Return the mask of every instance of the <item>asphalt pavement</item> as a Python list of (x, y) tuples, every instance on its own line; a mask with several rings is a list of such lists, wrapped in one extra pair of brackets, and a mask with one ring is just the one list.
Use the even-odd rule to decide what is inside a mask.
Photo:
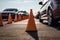
[(26, 32), (26, 28), (28, 23), (28, 18), (27, 20), (17, 21), (19, 22), (14, 22), (11, 24), (6, 24), (8, 23), (4, 21), (3, 24), (4, 22), (4, 26), (1, 26), (0, 29), (0, 40), (60, 40), (60, 23), (56, 24), (53, 25), (55, 26), (48, 26), (47, 23), (40, 23), (38, 19), (35, 19), (35, 23), (36, 25), (37, 31)]

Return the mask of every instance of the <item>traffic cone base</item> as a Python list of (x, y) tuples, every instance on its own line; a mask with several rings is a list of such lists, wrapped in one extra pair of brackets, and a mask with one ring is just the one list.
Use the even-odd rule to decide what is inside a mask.
[(2, 26), (4, 25), (0, 25), (0, 27)]
[(1, 20), (0, 25), (1, 26), (3, 26), (3, 22)]
[(34, 18), (32, 11), (32, 9), (30, 9), (30, 14), (27, 26), (26, 31), (37, 31), (35, 23)]
[(13, 22), (9, 22), (6, 24), (11, 24)]

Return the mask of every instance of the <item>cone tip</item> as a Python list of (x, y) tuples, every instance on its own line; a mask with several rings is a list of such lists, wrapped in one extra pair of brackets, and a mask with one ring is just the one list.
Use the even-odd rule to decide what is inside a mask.
[(32, 11), (32, 9), (29, 10)]

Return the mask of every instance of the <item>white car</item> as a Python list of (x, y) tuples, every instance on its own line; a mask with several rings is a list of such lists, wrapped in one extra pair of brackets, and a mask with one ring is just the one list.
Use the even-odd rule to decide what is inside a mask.
[(41, 18), (46, 17), (47, 17), (48, 23), (48, 25), (53, 25), (59, 21), (60, 21), (60, 0), (41, 0), (43, 1), (39, 2), (39, 5), (41, 5), (40, 12), (39, 21), (42, 22), (43, 22), (43, 19)]
[(25, 16), (28, 16), (30, 14), (28, 12), (24, 11), (20, 11), (17, 13)]

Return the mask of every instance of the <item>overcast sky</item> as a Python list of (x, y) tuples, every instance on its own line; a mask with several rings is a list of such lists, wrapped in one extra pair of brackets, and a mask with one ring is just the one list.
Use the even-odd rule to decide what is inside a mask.
[(0, 11), (6, 8), (16, 8), (20, 10), (26, 10), (28, 13), (31, 8), (32, 8), (34, 12), (36, 12), (40, 10), (40, 5), (38, 3), (42, 0), (0, 0)]

